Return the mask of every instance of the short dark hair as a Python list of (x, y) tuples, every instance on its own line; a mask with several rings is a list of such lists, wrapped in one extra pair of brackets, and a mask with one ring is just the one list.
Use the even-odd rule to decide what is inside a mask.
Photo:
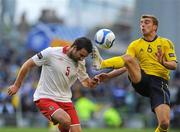
[(79, 37), (81, 38), (77, 38), (73, 43), (72, 46), (76, 46), (77, 50), (79, 50), (83, 48), (87, 50), (89, 54), (90, 52), (91, 54), (93, 47), (91, 40), (85, 37)]
[(158, 28), (158, 22), (159, 24), (157, 17), (153, 15), (145, 14), (146, 15), (142, 15), (141, 18), (141, 19), (144, 18), (151, 18), (153, 22), (153, 24), (157, 26)]

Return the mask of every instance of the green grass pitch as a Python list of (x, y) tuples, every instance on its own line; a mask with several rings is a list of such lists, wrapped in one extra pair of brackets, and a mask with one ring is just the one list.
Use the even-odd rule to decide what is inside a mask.
[[(96, 128), (98, 129), (83, 129), (83, 132), (154, 132), (154, 130), (152, 129), (129, 129), (125, 128), (113, 129), (114, 128), (110, 129), (101, 128), (103, 129), (99, 128)], [(49, 132), (48, 129), (49, 128), (0, 128), (0, 132)], [(179, 130), (171, 130), (168, 132), (180, 132), (180, 128)]]

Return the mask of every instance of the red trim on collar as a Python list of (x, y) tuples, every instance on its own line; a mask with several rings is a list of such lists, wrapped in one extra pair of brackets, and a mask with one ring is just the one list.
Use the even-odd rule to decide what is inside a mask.
[(65, 46), (64, 48), (63, 46), (63, 53), (66, 54), (69, 48), (69, 46)]

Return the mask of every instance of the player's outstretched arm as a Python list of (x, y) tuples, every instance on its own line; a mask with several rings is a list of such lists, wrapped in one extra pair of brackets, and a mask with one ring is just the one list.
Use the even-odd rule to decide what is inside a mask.
[(31, 58), (29, 59), (24, 63), (20, 69), (17, 77), (14, 84), (9, 87), (8, 90), (8, 94), (11, 96), (15, 94), (16, 94), (20, 87), (26, 75), (31, 68), (36, 65), (32, 59)]
[(117, 69), (114, 70), (108, 73), (101, 73), (95, 76), (96, 80), (97, 78), (99, 82), (104, 82), (109, 80), (122, 74), (126, 72), (127, 70), (124, 66), (123, 68)]
[(127, 71), (126, 67), (121, 67), (123, 68), (116, 69), (108, 73), (110, 78), (110, 79), (118, 76), (126, 72)]

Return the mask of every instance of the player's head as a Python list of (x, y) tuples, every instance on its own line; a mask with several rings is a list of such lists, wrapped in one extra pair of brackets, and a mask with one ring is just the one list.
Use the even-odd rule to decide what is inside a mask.
[(85, 37), (79, 37), (81, 38), (77, 38), (73, 43), (70, 48), (70, 50), (69, 54), (70, 58), (71, 58), (76, 61), (80, 61), (82, 60), (89, 55), (90, 52), (91, 54), (93, 47), (93, 46), (90, 39), (89, 39)]
[(154, 33), (156, 33), (158, 28), (158, 19), (153, 15), (142, 15), (140, 21), (140, 26), (141, 32), (144, 36)]

